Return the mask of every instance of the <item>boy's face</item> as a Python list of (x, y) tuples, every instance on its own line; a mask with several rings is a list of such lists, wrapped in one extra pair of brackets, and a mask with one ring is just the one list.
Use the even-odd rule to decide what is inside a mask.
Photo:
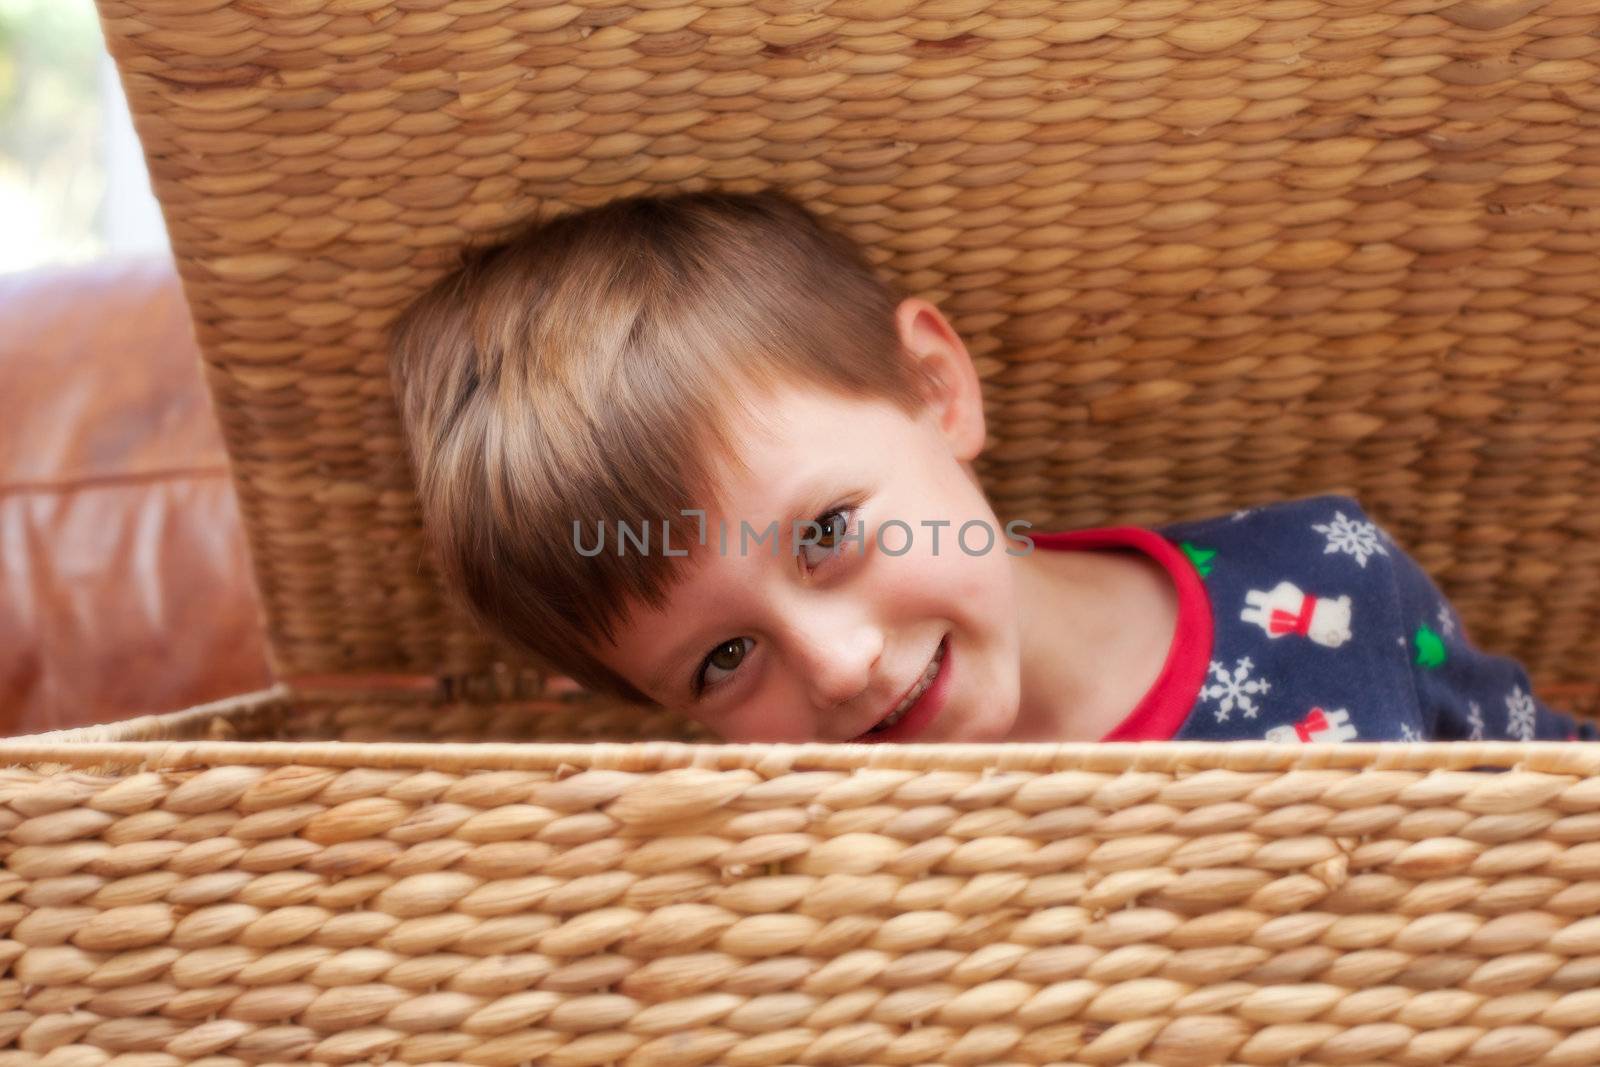
[[(707, 513), (702, 547), (695, 517), (672, 522), (672, 547), (693, 549), (663, 609), (634, 605), (614, 643), (596, 650), (601, 660), (651, 698), (705, 724), (728, 741), (1003, 741), (1015, 720), (1020, 688), (1020, 646), (1013, 574), (1018, 541), (1008, 538), (969, 471), (985, 435), (978, 383), (965, 349), (932, 304), (910, 299), (899, 308), (902, 341), (939, 379), (936, 397), (915, 417), (887, 401), (852, 399), (801, 387), (788, 387), (749, 405), (759, 416), (742, 418), (730, 428), (741, 449), (737, 464), (724, 464), (717, 483), (722, 506)], [(755, 542), (775, 522), (777, 536)], [(860, 540), (832, 538), (846, 529)]]

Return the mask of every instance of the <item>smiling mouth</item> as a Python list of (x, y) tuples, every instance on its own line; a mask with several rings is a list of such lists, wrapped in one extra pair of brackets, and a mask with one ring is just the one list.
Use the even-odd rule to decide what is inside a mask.
[(869, 734), (885, 732), (897, 725), (927, 691), (937, 677), (945, 655), (946, 645), (941, 641), (934, 655), (925, 668), (917, 682), (886, 717), (866, 732)]

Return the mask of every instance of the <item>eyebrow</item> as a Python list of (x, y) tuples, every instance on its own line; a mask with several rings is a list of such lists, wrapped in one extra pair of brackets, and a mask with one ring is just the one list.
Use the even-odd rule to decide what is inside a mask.
[[(818, 479), (802, 486), (791, 498), (800, 502), (790, 506), (788, 521), (780, 525), (777, 538), (780, 545), (784, 543), (784, 531), (793, 531), (797, 522), (814, 520), (818, 508), (831, 507), (831, 500), (820, 505), (808, 502), (818, 499), (824, 487), (823, 482), (837, 479)], [(677, 674), (681, 664), (704, 639), (692, 636), (675, 647), (665, 659), (663, 667), (648, 677), (647, 683), (654, 690), (659, 691), (672, 685), (673, 676)], [(713, 548), (720, 544), (718, 530), (713, 529), (708, 518), (706, 548)], [(739, 531), (736, 524), (730, 531), (730, 543), (735, 544)], [(696, 658), (692, 668), (697, 670), (704, 657), (704, 653)], [(781, 548), (774, 558), (783, 559), (783, 552)], [(685, 686), (692, 695), (694, 687), (690, 684)], [(766, 527), (755, 527), (758, 533)]]

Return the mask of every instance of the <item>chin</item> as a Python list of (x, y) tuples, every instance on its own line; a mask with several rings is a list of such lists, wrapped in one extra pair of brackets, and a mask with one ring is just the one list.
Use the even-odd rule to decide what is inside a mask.
[(1013, 713), (998, 717), (993, 721), (991, 729), (986, 732), (986, 736), (977, 739), (977, 743), (1002, 743), (1008, 741), (1015, 726), (1016, 719)]
[(998, 701), (998, 707), (994, 721), (994, 728), (998, 735), (992, 739), (997, 743), (1011, 740), (1019, 722), (1020, 704), (1020, 694), (1014, 691)]
[(996, 701), (985, 699), (983, 703), (983, 715), (974, 714), (963, 717), (957, 737), (951, 738), (951, 742), (983, 744), (1006, 742), (1016, 725), (1017, 707), (1014, 701)]

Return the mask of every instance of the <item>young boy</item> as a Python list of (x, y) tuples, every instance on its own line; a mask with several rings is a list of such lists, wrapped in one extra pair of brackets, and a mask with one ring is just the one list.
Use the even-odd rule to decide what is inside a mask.
[(1265, 738), (1288, 742), (1579, 737), (1578, 724), (1536, 702), (1520, 667), (1469, 646), (1455, 613), (1416, 564), (1348, 498), (1317, 497), (1169, 527), (1027, 534), (1024, 524), (1000, 525), (971, 468), (986, 438), (979, 382), (966, 347), (934, 304), (897, 295), (877, 278), (858, 249), (783, 194), (702, 194), (626, 199), (552, 220), (474, 252), (405, 311), (393, 332), (393, 381), (415, 462), (424, 517), (446, 578), (483, 624), (591, 687), (680, 710), (731, 742), (876, 741), (962, 742)]

